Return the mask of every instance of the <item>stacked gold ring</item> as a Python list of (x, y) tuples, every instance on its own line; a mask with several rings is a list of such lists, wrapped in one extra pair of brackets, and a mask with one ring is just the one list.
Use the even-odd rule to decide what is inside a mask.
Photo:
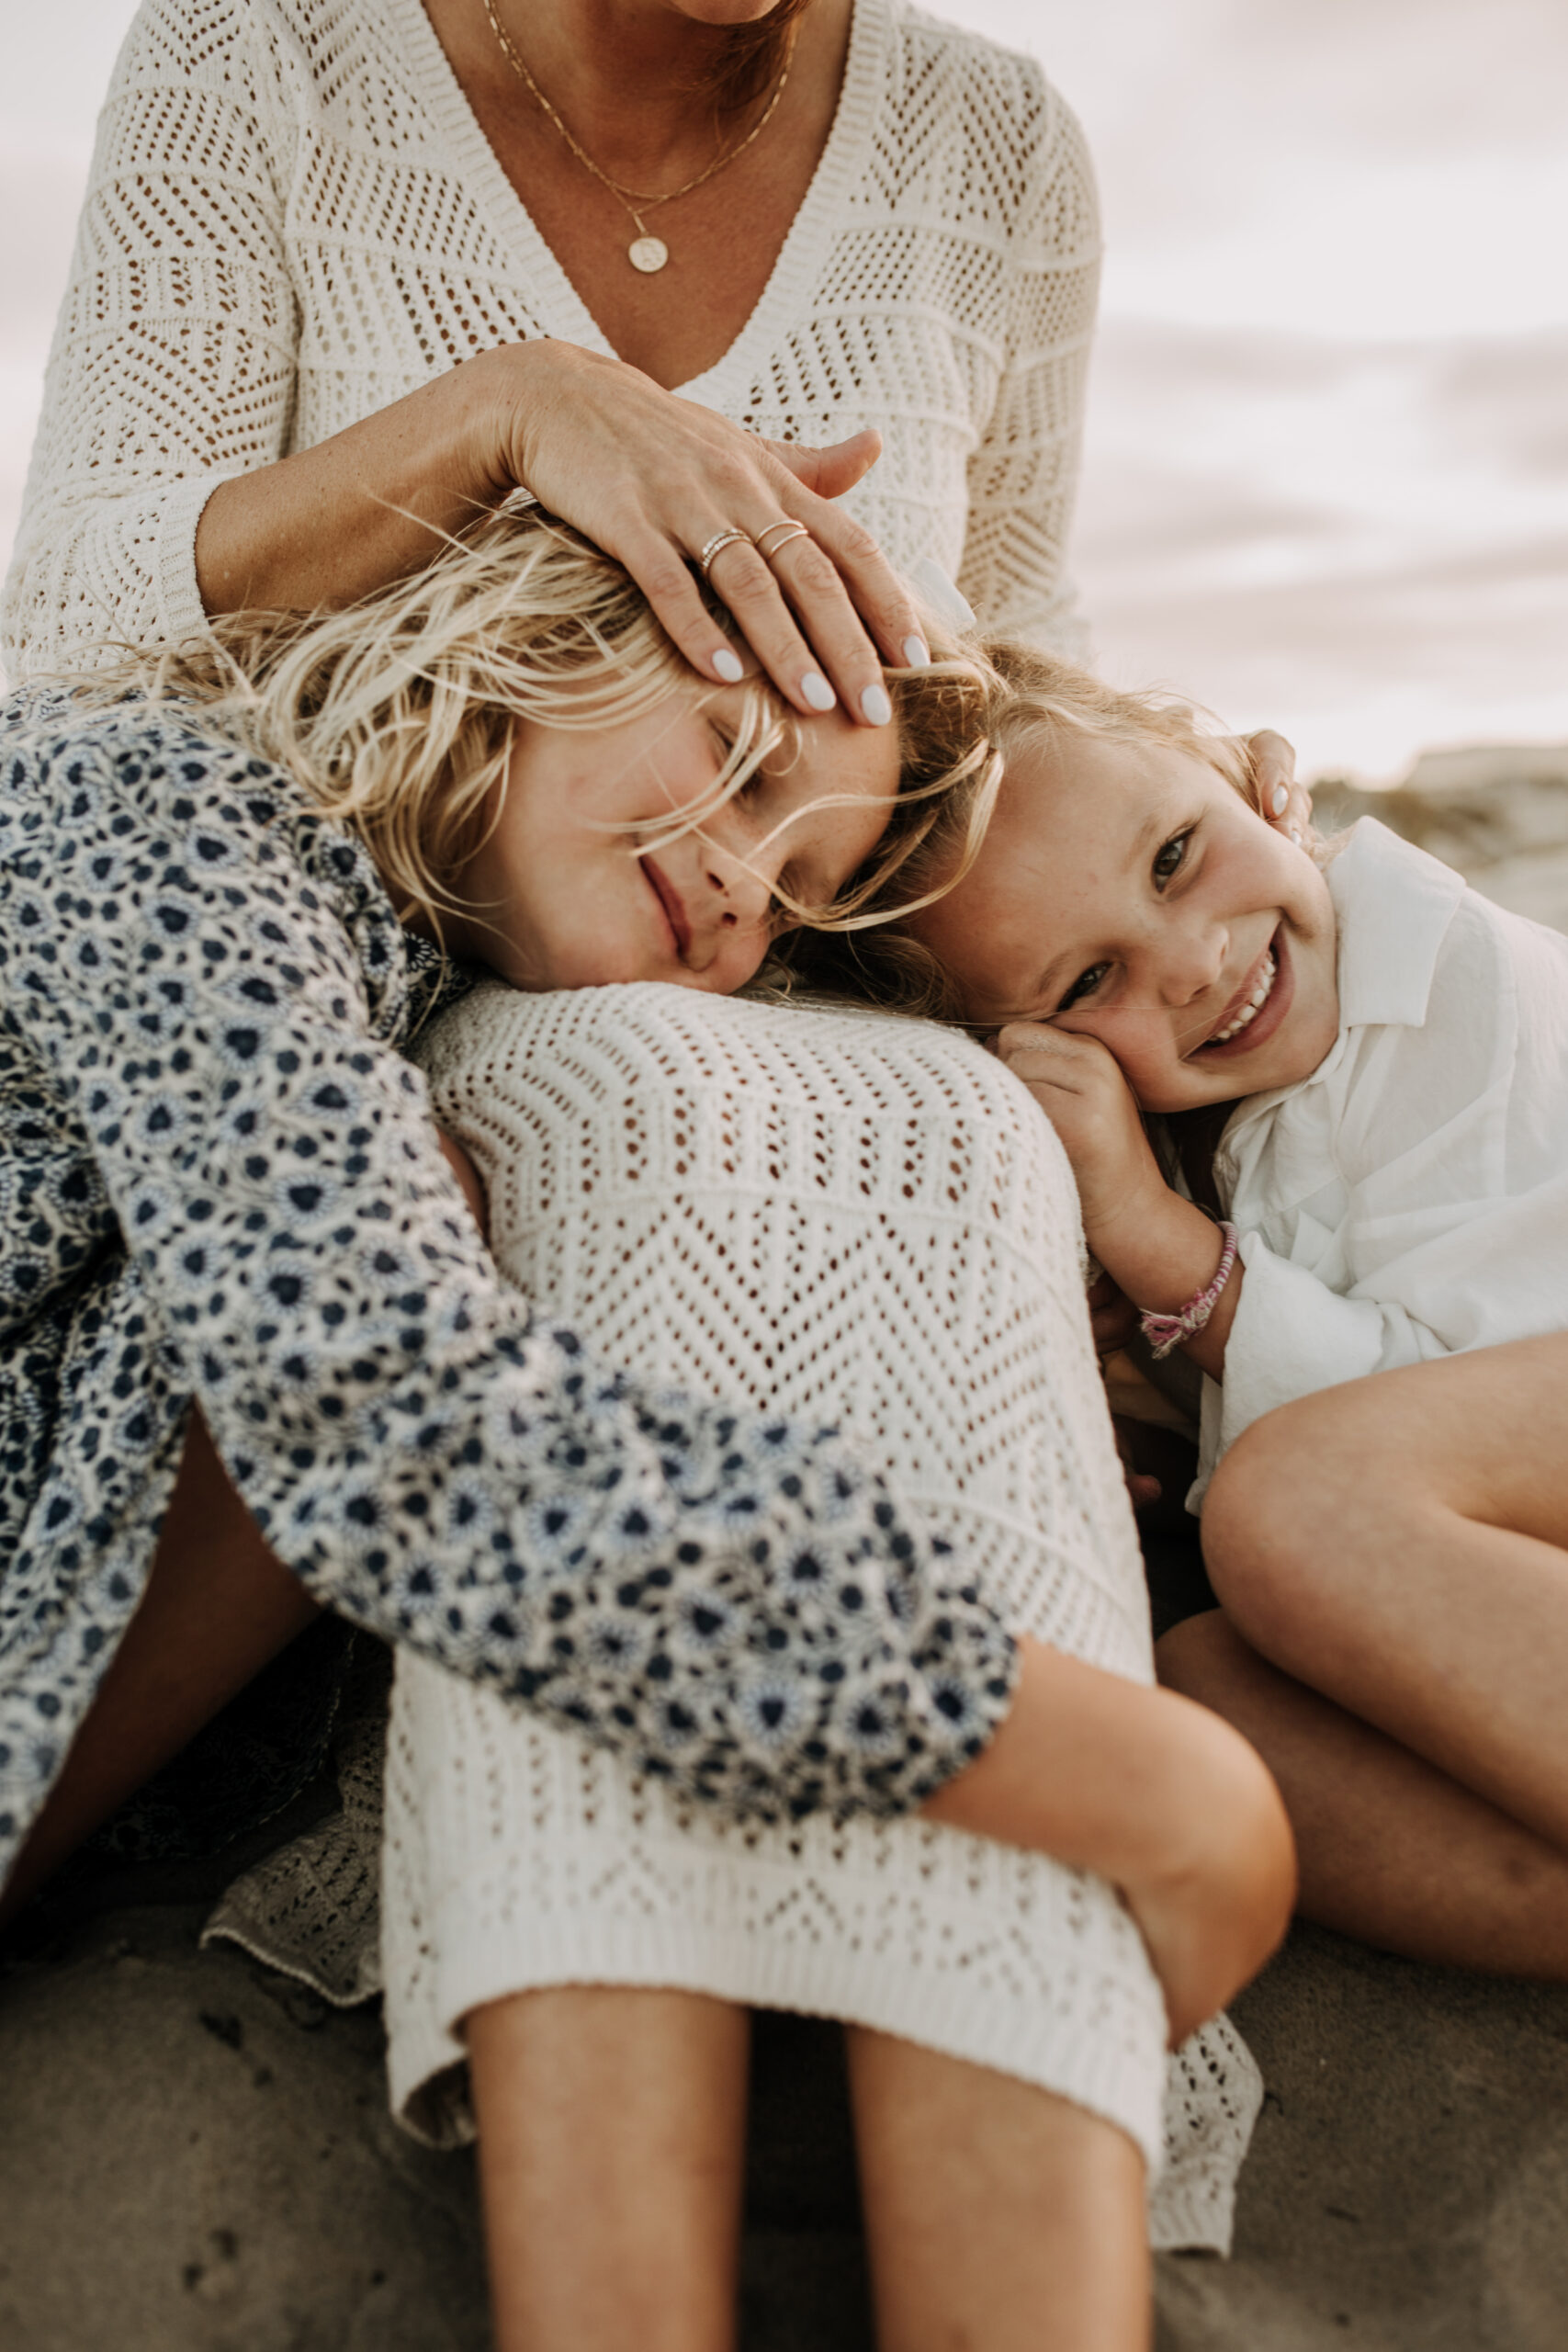
[(705, 582), (708, 582), (712, 565), (717, 554), (729, 545), (739, 543), (752, 544), (750, 534), (733, 526), (721, 529), (711, 536), (703, 548), (697, 560)]
[(786, 517), (768, 527), (755, 537), (753, 543), (765, 560), (771, 560), (771, 551), (766, 548), (765, 542), (776, 533), (785, 534), (777, 542), (777, 547), (781, 547), (796, 536), (811, 536), (807, 526), (797, 519)]

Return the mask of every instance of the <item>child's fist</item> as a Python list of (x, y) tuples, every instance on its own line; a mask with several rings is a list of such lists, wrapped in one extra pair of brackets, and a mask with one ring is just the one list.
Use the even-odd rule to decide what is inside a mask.
[(1106, 1258), (1096, 1238), (1138, 1204), (1164, 1195), (1166, 1186), (1147, 1139), (1139, 1108), (1113, 1056), (1098, 1040), (1038, 1023), (1013, 1023), (999, 1031), (994, 1047), (1005, 1066), (1024, 1083), (1051, 1121), (1067, 1154), (1077, 1180), (1086, 1236), (1096, 1257)]

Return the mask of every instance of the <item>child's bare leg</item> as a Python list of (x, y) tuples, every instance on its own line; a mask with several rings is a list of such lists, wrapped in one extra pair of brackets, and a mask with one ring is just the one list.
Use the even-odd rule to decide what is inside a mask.
[(1386, 1734), (1565, 1852), (1568, 1841), (1568, 1449), (1562, 1442), (1568, 1394), (1568, 1334), (1440, 1360), (1311, 1396), (1256, 1424), (1220, 1468), (1204, 1510), (1204, 1548), (1216, 1590), (1243, 1638), (1283, 1670)]
[(319, 1612), (301, 1584), (270, 1554), (221, 1465), (198, 1412), (192, 1410), (182, 1459), (146, 1590), (104, 1679), (102, 1687), (0, 1899), (0, 1925), (8, 1920), (90, 1833), (172, 1757)]
[(1142, 2155), (1114, 2125), (1033, 2086), (884, 2034), (857, 2029), (849, 2033), (850, 2067), (881, 2352), (944, 2352), (962, 2344), (994, 2352), (1138, 2352), (1149, 2339), (1149, 2277)]
[(728, 2352), (734, 2342), (749, 2040), (748, 2014), (735, 2005), (677, 1990), (572, 1985), (511, 1996), (470, 2012), (467, 2021), (498, 2352)]
[(1222, 1611), (1212, 1611), (1173, 1627), (1157, 1647), (1161, 1681), (1223, 1714), (1258, 1748), (1278, 1781), (1295, 1832), (1301, 1879), (1299, 1909), (1305, 1917), (1409, 1958), (1527, 1976), (1568, 1977), (1568, 1856), (1384, 1735), (1269, 1664), (1245, 1643)]

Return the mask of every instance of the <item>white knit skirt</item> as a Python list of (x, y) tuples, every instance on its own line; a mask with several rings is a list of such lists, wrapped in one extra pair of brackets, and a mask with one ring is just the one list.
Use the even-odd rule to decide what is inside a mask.
[[(936, 1027), (854, 1012), (762, 1005), (648, 986), (534, 998), (487, 986), (440, 1023), (424, 1051), (436, 1117), (461, 1140), (484, 1175), (498, 1265), (615, 1365), (651, 1384), (841, 1425), (953, 1542), (1010, 1623), (1098, 1665), (1147, 1682), (1152, 1656), (1139, 1551), (1089, 1341), (1073, 1181), (1055, 1136), (1021, 1087), (976, 1045)], [(1034, 2082), (1116, 2122), (1160, 2169), (1165, 2071), (1161, 1996), (1135, 1928), (1110, 1886), (1092, 1875), (918, 1819), (739, 1829), (441, 1668), (400, 1652), (388, 1751), (383, 1943), (392, 2105), (422, 2134), (447, 2143), (471, 2135), (460, 2021), (473, 2007), (524, 1989), (572, 1982), (665, 1986), (859, 2022)], [(1257, 2070), (1223, 2025), (1187, 2045), (1166, 2109), (1156, 2242), (1225, 2245), (1234, 2180), (1258, 2101)]]

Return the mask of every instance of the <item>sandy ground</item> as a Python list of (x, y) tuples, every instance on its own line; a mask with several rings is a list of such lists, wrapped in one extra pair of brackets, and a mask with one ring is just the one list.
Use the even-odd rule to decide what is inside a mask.
[[(125, 1902), (122, 1883), (113, 1907), (89, 1911), (5, 1965), (0, 2005), (0, 2343), (10, 2352), (478, 2352), (488, 2344), (472, 2165), (412, 2144), (388, 2120), (376, 2013), (340, 2014), (231, 1950), (197, 1951), (205, 1901)], [(1568, 2344), (1568, 1988), (1526, 1986), (1420, 1968), (1303, 1929), (1237, 2008), (1269, 2088), (1243, 2187), (1235, 2260), (1162, 2257), (1157, 2284), (1159, 2352), (1562, 2352)], [(870, 2352), (849, 2125), (834, 2030), (775, 2017), (759, 2027), (743, 2291), (744, 2352)]]

